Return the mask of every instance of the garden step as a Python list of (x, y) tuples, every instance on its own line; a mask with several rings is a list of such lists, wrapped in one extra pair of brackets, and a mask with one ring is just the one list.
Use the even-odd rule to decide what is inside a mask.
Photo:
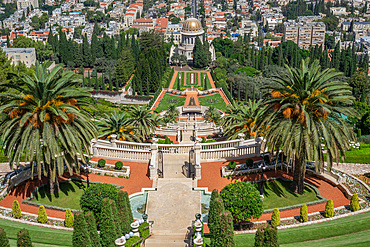
[(165, 247), (170, 247), (175, 246), (173, 247), (182, 246), (180, 247), (188, 246), (188, 239), (184, 239), (187, 238), (183, 235), (176, 234), (172, 234), (170, 235), (166, 233), (166, 235), (158, 235), (154, 234), (149, 238), (145, 241), (145, 247), (154, 247), (158, 246)]

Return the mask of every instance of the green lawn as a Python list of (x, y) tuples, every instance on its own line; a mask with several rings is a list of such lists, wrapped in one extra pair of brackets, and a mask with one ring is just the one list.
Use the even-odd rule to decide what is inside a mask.
[(206, 77), (207, 90), (211, 89), (212, 87), (209, 80), (207, 73), (201, 73), (201, 84), (204, 90), (205, 88), (205, 84), (204, 86), (203, 80), (204, 74), (206, 75), (205, 79)]
[[(283, 207), (295, 205), (303, 203), (311, 202), (320, 199), (316, 197), (316, 192), (310, 187), (306, 186), (303, 194), (298, 194), (290, 192), (290, 186), (291, 182), (282, 180), (272, 180), (264, 184), (264, 193), (263, 205), (264, 209), (280, 208)], [(260, 187), (260, 183), (255, 184), (259, 190)]]
[(155, 110), (155, 111), (159, 113), (163, 111), (168, 109), (168, 107), (170, 104), (174, 104), (177, 106), (183, 106), (185, 103), (186, 97), (184, 96), (177, 96), (166, 94), (164, 96)]
[[(344, 162), (347, 163), (357, 163), (370, 164), (370, 144), (365, 144), (361, 143), (360, 149), (353, 149), (346, 152), (346, 158)], [(343, 162), (341, 158), (339, 162)], [(324, 156), (325, 159), (323, 160), (326, 160), (326, 156)]]
[(28, 230), (34, 247), (49, 246), (72, 246), (72, 232), (60, 230), (56, 230), (42, 227), (34, 226), (29, 225), (11, 221), (2, 219), (0, 219), (0, 227), (4, 229), (6, 233), (12, 247), (18, 246), (16, 245), (17, 234), (20, 230), (24, 228)]
[(57, 207), (68, 208), (72, 209), (81, 210), (80, 205), (80, 198), (84, 192), (87, 184), (79, 181), (73, 180), (69, 182), (60, 182), (60, 191), (58, 195), (51, 195), (47, 193), (48, 187), (46, 186), (41, 187), (37, 193), (32, 201), (46, 205), (57, 206)]
[(183, 86), (187, 88), (188, 88), (192, 87), (191, 86), (190, 82), (191, 74), (194, 74), (194, 82), (193, 86), (196, 87), (198, 87), (198, 82), (199, 84), (198, 77), (198, 73), (194, 73), (188, 72), (186, 74), (186, 85)]
[[(279, 244), (291, 246), (370, 246), (370, 239), (369, 235), (370, 225), (370, 212), (360, 214), (313, 225), (298, 227), (290, 229), (279, 230)], [(254, 246), (254, 238), (255, 234), (243, 234), (239, 235), (235, 235), (235, 239), (236, 247), (245, 247)], [(207, 238), (205, 242), (209, 244), (209, 238)], [(312, 241), (310, 242), (303, 242), (305, 241)]]
[(198, 97), (200, 105), (205, 106), (213, 106), (218, 109), (224, 112), (228, 109), (228, 108), (226, 104), (222, 98), (220, 94), (215, 94), (213, 95)]

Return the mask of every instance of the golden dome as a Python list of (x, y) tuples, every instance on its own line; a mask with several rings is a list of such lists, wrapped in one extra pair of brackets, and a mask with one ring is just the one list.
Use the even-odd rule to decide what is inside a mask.
[(189, 18), (183, 23), (182, 32), (196, 32), (203, 31), (201, 23), (198, 19), (194, 18)]

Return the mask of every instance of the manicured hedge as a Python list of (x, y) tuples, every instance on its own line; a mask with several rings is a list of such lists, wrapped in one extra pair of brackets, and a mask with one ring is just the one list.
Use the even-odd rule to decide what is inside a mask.
[(21, 216), (21, 211), (19, 203), (17, 200), (15, 200), (13, 201), (12, 210), (12, 214), (13, 218), (19, 219)]

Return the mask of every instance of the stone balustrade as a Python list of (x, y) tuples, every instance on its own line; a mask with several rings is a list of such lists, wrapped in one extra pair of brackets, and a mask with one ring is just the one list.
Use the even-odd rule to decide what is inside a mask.
[(164, 153), (170, 153), (175, 154), (173, 153), (183, 154), (187, 154), (194, 148), (194, 144), (158, 144), (158, 148)]
[[(258, 144), (254, 144), (249, 146), (235, 147), (221, 148), (205, 150), (202, 149), (202, 150), (200, 154), (201, 161), (206, 162), (210, 161), (227, 160), (246, 158), (259, 156), (260, 154), (256, 151), (260, 149)], [(203, 149), (203, 144), (202, 147)]]

